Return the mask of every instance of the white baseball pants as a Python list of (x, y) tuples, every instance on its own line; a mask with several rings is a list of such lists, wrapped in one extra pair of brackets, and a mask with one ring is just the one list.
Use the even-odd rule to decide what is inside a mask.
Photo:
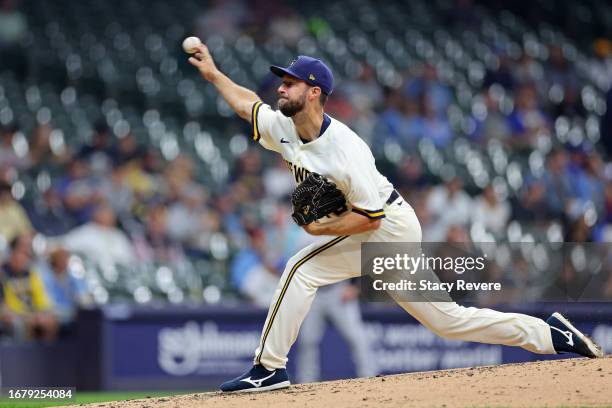
[(366, 337), (358, 300), (354, 299), (346, 302), (342, 300), (342, 294), (345, 284), (342, 283), (320, 290), (309, 311), (302, 325), (302, 330), (298, 338), (299, 350), (296, 357), (298, 369), (296, 375), (298, 382), (303, 383), (314, 382), (320, 380), (321, 371), (320, 344), (323, 338), (328, 319), (339, 332), (351, 349), (352, 357), (358, 377), (371, 377), (376, 375), (377, 371), (371, 351)]
[[(386, 216), (382, 221), (380, 229), (366, 233), (326, 239), (307, 246), (289, 260), (282, 275), (270, 306), (258, 348), (255, 352), (254, 362), (270, 369), (285, 368), (290, 348), (297, 338), (299, 329), (310, 307), (318, 288), (360, 275), (362, 242), (420, 242), (422, 236), (420, 224), (412, 208), (401, 198), (384, 208)], [(435, 333), (443, 337), (459, 340), (520, 347), (533, 352), (543, 354), (555, 354), (549, 326), (541, 319), (522, 314), (497, 312), (493, 310), (461, 306), (454, 302), (398, 302), (402, 308)]]

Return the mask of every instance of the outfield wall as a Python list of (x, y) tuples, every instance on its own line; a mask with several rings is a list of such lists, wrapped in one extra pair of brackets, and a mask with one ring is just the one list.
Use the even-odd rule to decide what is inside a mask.
[[(78, 328), (72, 337), (53, 344), (0, 344), (0, 368), (3, 386), (44, 385), (75, 385), (80, 389), (105, 390), (214, 389), (221, 381), (241, 373), (250, 366), (253, 352), (258, 343), (260, 330), (265, 318), (265, 310), (237, 306), (196, 308), (182, 307), (146, 308), (122, 305), (112, 305), (99, 310), (82, 311)], [(367, 304), (363, 310), (367, 337), (371, 345), (373, 358), (383, 374), (529, 361), (557, 357), (537, 355), (515, 348), (445, 340), (434, 335), (397, 307)], [(559, 305), (549, 304), (502, 307), (497, 309), (533, 314), (543, 318), (556, 309), (564, 312), (582, 329), (590, 333), (612, 354), (612, 303)], [(322, 376), (324, 380), (354, 377), (355, 373), (348, 347), (335, 329), (328, 326), (321, 347)], [(288, 364), (290, 373), (295, 371), (295, 346)]]

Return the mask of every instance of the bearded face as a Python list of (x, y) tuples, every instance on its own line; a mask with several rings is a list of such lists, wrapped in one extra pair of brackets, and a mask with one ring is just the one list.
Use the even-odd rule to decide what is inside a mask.
[(280, 97), (277, 103), (277, 106), (281, 113), (287, 117), (292, 117), (303, 110), (305, 106), (306, 100), (306, 91), (295, 99), (291, 99)]

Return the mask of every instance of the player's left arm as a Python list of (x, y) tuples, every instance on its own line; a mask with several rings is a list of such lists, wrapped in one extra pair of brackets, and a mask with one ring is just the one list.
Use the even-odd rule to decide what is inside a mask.
[(367, 217), (355, 212), (346, 212), (346, 213), (325, 223), (320, 223), (314, 222), (303, 227), (306, 232), (312, 235), (333, 235), (337, 236), (357, 234), (378, 229), (381, 224), (381, 219), (374, 219)]

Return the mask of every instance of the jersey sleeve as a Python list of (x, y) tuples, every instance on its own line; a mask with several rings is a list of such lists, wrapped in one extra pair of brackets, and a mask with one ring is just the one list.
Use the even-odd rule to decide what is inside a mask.
[(252, 126), (253, 140), (260, 143), (266, 149), (279, 152), (279, 142), (274, 138), (272, 130), (279, 120), (278, 114), (268, 105), (260, 101), (253, 103), (252, 112)]
[(385, 217), (382, 200), (379, 195), (376, 180), (377, 171), (372, 154), (368, 151), (364, 151), (360, 149), (360, 151), (352, 152), (350, 160), (345, 160), (345, 177), (347, 181), (346, 188), (347, 192), (346, 196), (347, 200), (352, 206), (352, 211), (371, 219), (380, 219)]

